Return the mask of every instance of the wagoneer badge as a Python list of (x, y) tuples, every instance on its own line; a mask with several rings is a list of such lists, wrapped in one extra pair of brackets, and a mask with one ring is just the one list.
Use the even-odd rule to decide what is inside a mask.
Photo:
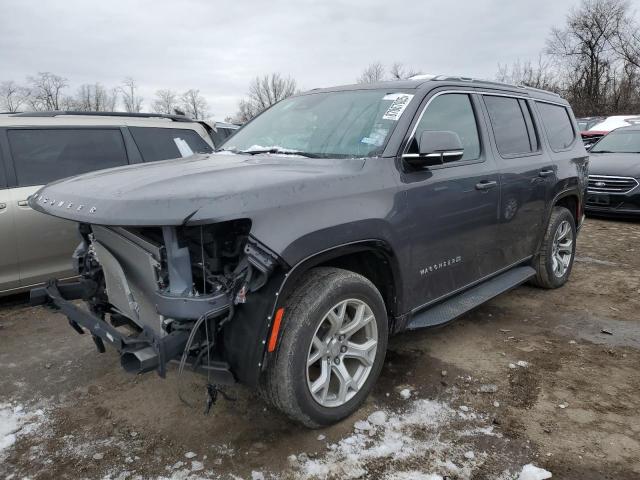
[[(57, 201), (53, 199), (50, 199), (41, 195), (36, 194), (34, 197), (35, 200), (45, 204), (47, 204), (61, 208), (65, 208), (70, 209), (74, 206), (74, 202), (67, 202), (63, 200), (61, 201)], [(89, 213), (94, 214), (97, 210), (97, 206), (92, 206), (89, 211)], [(79, 205), (75, 210), (80, 211), (84, 209), (84, 205)]]

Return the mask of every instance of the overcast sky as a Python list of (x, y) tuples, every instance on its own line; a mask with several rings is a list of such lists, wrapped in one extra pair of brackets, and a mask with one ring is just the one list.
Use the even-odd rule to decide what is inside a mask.
[(162, 88), (181, 90), (197, 88), (206, 96), (214, 117), (219, 120), (234, 112), (250, 81), (257, 75), (275, 71), (295, 78), (302, 89), (352, 83), (369, 63), (378, 61), (389, 65), (397, 61), (424, 72), (493, 78), (499, 64), (537, 58), (552, 27), (562, 25), (569, 10), (579, 0), (417, 0), (409, 1), (369, 0), (363, 1), (251, 0), (113, 0), (101, 1), (79, 0), (48, 1), (44, 0), (0, 0), (0, 80), (20, 80), (39, 71), (49, 71), (68, 78), (73, 92), (79, 84), (98, 81), (107, 86), (116, 86), (126, 76), (134, 77), (141, 86), (147, 110), (156, 90)]

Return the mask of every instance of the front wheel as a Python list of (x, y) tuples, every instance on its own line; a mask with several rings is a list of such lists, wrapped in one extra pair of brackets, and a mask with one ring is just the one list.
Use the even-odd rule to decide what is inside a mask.
[(536, 276), (531, 280), (532, 284), (544, 288), (557, 288), (565, 284), (569, 277), (574, 260), (576, 244), (576, 229), (574, 217), (569, 210), (563, 207), (554, 207), (539, 253), (532, 266), (536, 269)]
[(262, 379), (261, 390), (267, 400), (290, 417), (309, 427), (317, 427), (334, 423), (351, 414), (363, 403), (380, 373), (386, 352), (388, 332), (386, 309), (381, 295), (371, 282), (359, 274), (336, 268), (317, 268), (308, 272), (284, 305), (284, 319), (277, 348)]

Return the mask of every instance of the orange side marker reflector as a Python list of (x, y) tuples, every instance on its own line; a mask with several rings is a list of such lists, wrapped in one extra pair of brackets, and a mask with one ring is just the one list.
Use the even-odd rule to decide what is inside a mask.
[(279, 308), (276, 312), (272, 329), (268, 344), (268, 352), (272, 352), (275, 350), (282, 319), (284, 312), (284, 308)]

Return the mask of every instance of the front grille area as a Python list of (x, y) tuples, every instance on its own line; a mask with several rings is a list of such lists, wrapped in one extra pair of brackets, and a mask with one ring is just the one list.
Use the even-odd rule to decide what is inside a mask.
[(605, 176), (601, 175), (589, 175), (588, 188), (589, 192), (602, 193), (610, 193), (623, 194), (630, 191), (639, 185), (639, 182), (635, 179), (631, 177)]

